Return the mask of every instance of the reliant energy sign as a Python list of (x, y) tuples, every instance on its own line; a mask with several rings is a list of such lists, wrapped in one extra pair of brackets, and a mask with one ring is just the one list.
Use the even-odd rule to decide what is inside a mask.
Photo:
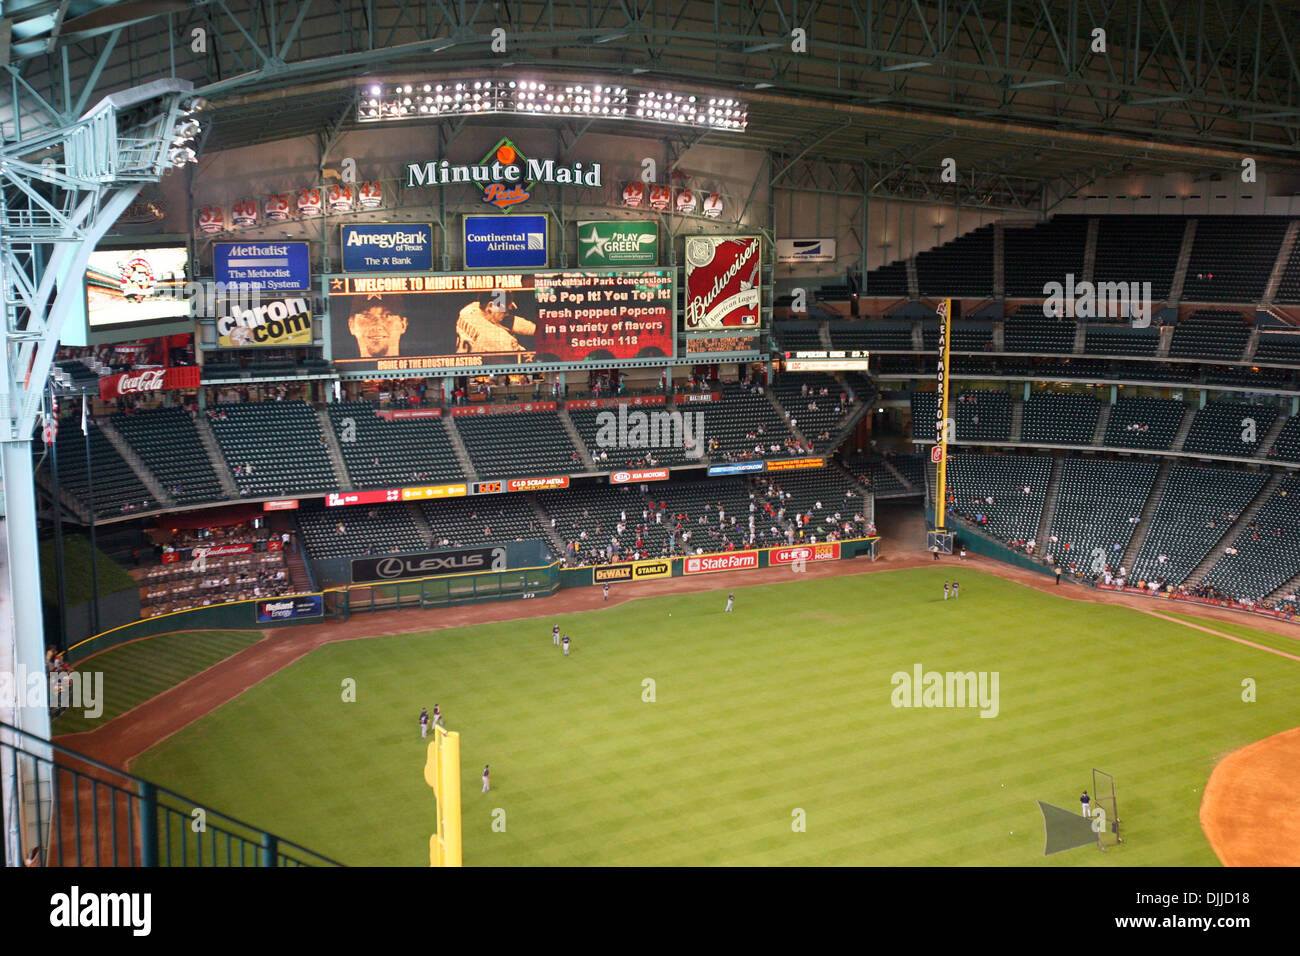
[(458, 165), (446, 160), (406, 164), (407, 188), (443, 186), (461, 183), (473, 184), (481, 190), (483, 201), (500, 209), (507, 209), (528, 200), (537, 184), (600, 188), (603, 184), (601, 166), (598, 162), (585, 167), (580, 161), (569, 165), (559, 163), (554, 159), (534, 159), (526, 156), (508, 139), (503, 139), (477, 163)]

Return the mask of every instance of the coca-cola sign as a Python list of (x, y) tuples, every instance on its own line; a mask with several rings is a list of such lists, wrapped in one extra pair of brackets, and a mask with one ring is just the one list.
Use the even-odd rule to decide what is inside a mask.
[(156, 368), (111, 375), (100, 379), (99, 384), (101, 401), (111, 401), (122, 396), (167, 390), (199, 388), (201, 371), (198, 366), (183, 366), (181, 367)]
[(761, 322), (761, 243), (758, 237), (691, 236), (686, 238), (686, 285), (685, 331), (756, 326)]

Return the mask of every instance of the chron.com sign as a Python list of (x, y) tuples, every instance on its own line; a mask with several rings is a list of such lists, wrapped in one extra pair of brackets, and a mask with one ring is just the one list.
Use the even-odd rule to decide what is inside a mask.
[(507, 548), (499, 546), (491, 547), (354, 559), (352, 563), (352, 583), (372, 583), (449, 574), (507, 570)]

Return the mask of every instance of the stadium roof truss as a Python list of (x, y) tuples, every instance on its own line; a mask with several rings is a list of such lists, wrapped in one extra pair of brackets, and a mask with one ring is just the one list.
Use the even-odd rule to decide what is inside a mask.
[[(769, 150), (780, 185), (844, 191), (866, 185), (872, 196), (1043, 211), (1051, 197), (1106, 170), (1230, 172), (1248, 155), (1265, 168), (1296, 169), (1300, 158), (1300, 8), (1282, 0), (805, 0), (620, 0), (616, 3), (449, 0), (109, 2), (105, 0), (7, 0), (0, 26), (0, 59), (9, 80), (10, 104), (0, 103), (0, 130), (8, 141), (74, 118), (96, 92), (130, 87), (165, 75), (187, 79), (213, 103), (215, 124), (205, 148), (221, 149), (301, 135), (317, 135), (325, 147), (356, 123), (350, 111), (361, 79), (388, 79), (397, 74), (486, 76), (490, 69), (599, 82), (602, 78), (743, 96), (749, 112), (746, 131), (709, 130), (693, 141)], [(956, 162), (956, 181), (940, 178), (945, 157)]]

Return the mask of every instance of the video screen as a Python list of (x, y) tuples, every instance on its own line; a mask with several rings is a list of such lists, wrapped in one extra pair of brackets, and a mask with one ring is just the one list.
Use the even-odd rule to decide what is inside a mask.
[(343, 367), (376, 371), (505, 366), (533, 363), (597, 363), (639, 358), (671, 358), (675, 347), (674, 307), (676, 283), (671, 269), (648, 269), (487, 274), (461, 274), (330, 278), (328, 287), (333, 361)]
[(191, 310), (185, 295), (185, 287), (189, 274), (188, 251), (182, 246), (97, 250), (91, 253), (86, 275), (88, 323), (91, 329), (121, 326), (154, 320), (190, 318)]

